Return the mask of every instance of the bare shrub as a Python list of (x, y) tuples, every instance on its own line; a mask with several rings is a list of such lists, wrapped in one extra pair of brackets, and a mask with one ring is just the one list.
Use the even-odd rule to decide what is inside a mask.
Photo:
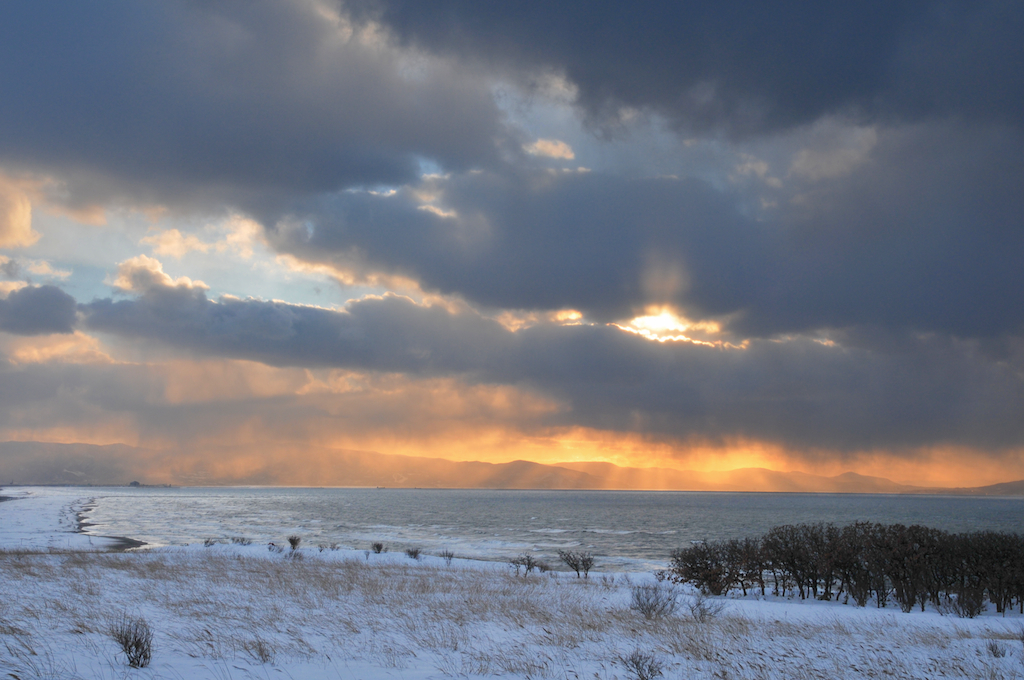
[(241, 646), (253, 659), (263, 664), (270, 664), (274, 662), (276, 657), (276, 651), (272, 645), (260, 635), (256, 634), (253, 639), (244, 641)]
[(126, 656), (129, 666), (135, 668), (146, 668), (151, 661), (152, 653), (153, 633), (145, 619), (141, 617), (133, 617), (127, 614), (123, 614), (109, 625), (108, 634), (117, 642)]
[(318, 543), (317, 546), (318, 551), (322, 553), (326, 550), (327, 550), (328, 546), (326, 543)]
[(296, 550), (300, 545), (302, 540), (300, 536), (296, 535), (292, 535), (287, 538), (290, 547), (292, 551)]
[(446, 566), (451, 566), (452, 561), (454, 557), (454, 552), (446, 549), (441, 551), (439, 555), (445, 562)]
[(626, 656), (619, 656), (618, 660), (636, 680), (652, 680), (662, 675), (663, 671), (662, 664), (653, 653), (645, 652), (637, 649)]
[(588, 578), (590, 569), (593, 567), (595, 560), (594, 556), (589, 552), (576, 552), (559, 550), (558, 553), (560, 559), (571, 569), (575, 572), (578, 578), (582, 575), (584, 578)]
[(524, 570), (524, 575), (528, 575), (535, 569), (539, 569), (541, 564), (534, 556), (529, 553), (523, 553), (509, 561), (509, 565), (514, 568), (517, 576), (519, 575), (521, 569)]
[(661, 583), (647, 584), (635, 585), (631, 587), (631, 598), (630, 609), (636, 611), (649, 620), (670, 615), (675, 612), (678, 603), (675, 590)]
[(217, 540), (213, 538), (206, 538), (203, 542), (204, 547), (212, 547), (212, 546), (217, 544)]
[(686, 606), (694, 620), (700, 623), (706, 623), (720, 615), (724, 610), (726, 606), (724, 602), (714, 600), (707, 594), (702, 591), (697, 591), (694, 595), (690, 596), (686, 604)]
[(371, 547), (372, 551), (377, 554), (387, 552), (387, 546), (382, 542), (372, 542)]
[(245, 537), (241, 537), (235, 536), (237, 537), (231, 537), (231, 543), (237, 545), (241, 545), (246, 546), (251, 545), (252, 541), (251, 539)]
[(984, 600), (984, 591), (979, 589), (965, 588), (949, 599), (948, 605), (950, 610), (954, 612), (959, 618), (975, 618), (987, 609)]
[(1002, 658), (1006, 656), (1007, 650), (1004, 645), (994, 640), (989, 640), (986, 646), (987, 650), (992, 657), (997, 658)]
[(419, 561), (421, 553), (421, 549), (417, 547), (412, 548), (407, 548), (404, 553), (410, 558)]

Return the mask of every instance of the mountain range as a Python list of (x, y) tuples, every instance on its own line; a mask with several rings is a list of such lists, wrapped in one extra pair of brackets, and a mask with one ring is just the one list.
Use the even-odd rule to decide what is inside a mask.
[(1024, 480), (979, 487), (952, 488), (915, 486), (851, 472), (830, 476), (749, 468), (717, 472), (702, 472), (672, 469), (623, 467), (603, 462), (573, 462), (545, 464), (519, 460), (506, 463), (465, 462), (340, 449), (280, 446), (271, 451), (257, 451), (245, 446), (204, 448), (201, 452), (155, 450), (123, 445), (66, 444), (41, 442), (0, 442), (0, 484), (122, 485), (136, 480), (142, 483), (202, 486), (251, 485), (431, 488), (546, 489), (617, 489), (839, 493), (929, 494), (997, 496), (1024, 496)]

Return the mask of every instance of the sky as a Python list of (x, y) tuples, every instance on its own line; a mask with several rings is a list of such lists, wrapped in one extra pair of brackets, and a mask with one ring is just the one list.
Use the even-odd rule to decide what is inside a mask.
[(484, 3), (461, 0), (318, 0), (71, 4), (25, 0), (0, 7), (0, 441), (83, 442), (195, 453), (242, 445), (302, 464), (302, 445), (463, 460), (595, 461), (707, 471), (752, 466), (830, 474), (851, 470), (913, 483), (970, 485), (1024, 478), (1024, 44), (1024, 5), (1013, 1), (628, 3), (595, 1)]

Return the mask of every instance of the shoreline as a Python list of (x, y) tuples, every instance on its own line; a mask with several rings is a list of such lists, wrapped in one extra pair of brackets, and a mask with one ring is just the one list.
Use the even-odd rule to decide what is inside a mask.
[(95, 499), (91, 499), (76, 511), (76, 517), (77, 525), (74, 533), (105, 539), (112, 542), (110, 550), (114, 552), (126, 552), (130, 550), (146, 546), (148, 543), (140, 540), (122, 536), (108, 536), (89, 533), (87, 528), (95, 525), (87, 521), (86, 513), (92, 511), (95, 507)]

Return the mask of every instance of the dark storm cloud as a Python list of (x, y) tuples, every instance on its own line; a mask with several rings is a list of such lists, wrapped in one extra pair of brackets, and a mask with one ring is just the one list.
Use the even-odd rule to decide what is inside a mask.
[(1024, 426), (1015, 415), (1024, 405), (1024, 346), (1017, 342), (1011, 355), (998, 362), (988, 358), (974, 345), (935, 337), (923, 338), (903, 337), (900, 346), (870, 349), (827, 345), (805, 338), (784, 342), (752, 341), (746, 350), (722, 350), (685, 343), (654, 343), (609, 327), (536, 327), (521, 334), (519, 378), (572, 405), (562, 416), (564, 423), (601, 429), (717, 441), (739, 438), (780, 443), (791, 450), (822, 449), (831, 451), (886, 450), (894, 453), (923, 446), (954, 444), (993, 450), (1024, 445)]
[(659, 110), (681, 125), (698, 129), (721, 128), (740, 133), (778, 130), (837, 113), (908, 120), (952, 115), (1022, 125), (1024, 113), (1024, 6), (1003, 0), (825, 3), (809, 0), (768, 3), (754, 1), (706, 3), (683, 2), (627, 3), (608, 1), (482, 3), (469, 0), (442, 0), (428, 4), (414, 0), (355, 0), (350, 3), (364, 15), (379, 18), (406, 42), (438, 52), (490, 62), (512, 71), (552, 69), (564, 73), (579, 89), (578, 102), (599, 120), (623, 105)]
[(514, 332), (471, 312), (454, 313), (438, 307), (425, 308), (396, 297), (355, 301), (343, 312), (251, 300), (208, 300), (201, 290), (160, 285), (134, 300), (93, 302), (82, 307), (89, 329), (155, 341), (199, 354), (251, 359), (274, 365), (402, 372), (412, 378), (451, 375), (468, 381), (526, 387), (558, 400), (565, 408), (542, 418), (545, 426), (583, 426), (663, 437), (717, 441), (739, 438), (783, 443), (794, 448), (841, 450), (905, 449), (949, 443), (995, 450), (1024, 444), (1024, 423), (1016, 416), (1024, 402), (1024, 347), (1017, 343), (996, 361), (973, 344), (936, 337), (903, 336), (902, 343), (866, 347), (866, 343), (829, 346), (812, 340), (752, 341), (746, 349), (721, 349), (684, 343), (655, 343), (610, 326), (558, 326), (545, 324)]
[(2, 4), (0, 15), (0, 162), (22, 169), (52, 173), (69, 182), (73, 201), (101, 201), (111, 197), (172, 202), (183, 197), (234, 197), (237, 192), (295, 191), (299, 193), (409, 180), (417, 174), (419, 158), (427, 158), (447, 167), (462, 168), (492, 159), (499, 129), (496, 109), (488, 93), (456, 75), (422, 61), (404, 64), (386, 46), (344, 40), (337, 26), (317, 12), (314, 3), (282, 2), (68, 4), (44, 1)]
[(76, 319), (76, 304), (75, 299), (55, 286), (29, 286), (13, 291), (4, 299), (0, 299), (0, 330), (19, 335), (40, 335), (54, 333), (71, 333)]
[(982, 337), (1024, 332), (1024, 196), (1024, 133), (1011, 129), (924, 125), (895, 131), (880, 131), (876, 148), (859, 168), (841, 177), (808, 183), (782, 203), (774, 218), (780, 228), (771, 255), (770, 274), (756, 289), (746, 291), (745, 314), (736, 325), (736, 331), (759, 334), (866, 325), (939, 332), (961, 337)]
[(344, 312), (277, 302), (223, 298), (216, 302), (209, 300), (201, 289), (178, 286), (154, 286), (135, 300), (100, 300), (81, 306), (88, 329), (157, 341), (205, 355), (252, 359), (277, 366), (341, 366), (392, 372), (410, 372), (420, 375), (478, 370), (484, 356), (488, 356), (509, 339), (500, 325), (473, 314), (453, 315), (438, 307), (420, 307), (403, 298), (387, 297), (351, 303)]
[(445, 217), (423, 209), (412, 190), (389, 196), (360, 193), (338, 194), (301, 207), (270, 234), (274, 246), (308, 260), (350, 265), (352, 252), (370, 266), (411, 276), (428, 288), (461, 295), (478, 304), (507, 308), (548, 309), (577, 308), (596, 321), (628, 318), (650, 304), (672, 303), (701, 318), (731, 316), (731, 330), (754, 337), (865, 325), (979, 337), (1021, 332), (1024, 322), (1024, 135), (1009, 128), (965, 128), (935, 124), (880, 131), (876, 146), (859, 164), (832, 177), (786, 177), (786, 187), (763, 191), (779, 205), (768, 210), (745, 208), (742, 193), (720, 191), (699, 180), (629, 179), (595, 173), (483, 172), (435, 180), (428, 185)]
[[(766, 275), (757, 259), (765, 248), (761, 229), (740, 215), (727, 197), (699, 181), (666, 179), (630, 180), (594, 173), (539, 174), (511, 172), (506, 174), (476, 173), (436, 182), (443, 194), (442, 207), (455, 209), (457, 216), (445, 217), (422, 209), (411, 190), (388, 196), (351, 192), (326, 199), (282, 225), (270, 237), (275, 246), (311, 260), (328, 258), (342, 266), (353, 247), (374, 266), (413, 276), (428, 288), (461, 295), (477, 303), (496, 307), (540, 309), (578, 308), (598, 319), (624, 318), (648, 303), (678, 301), (689, 290), (730, 312), (743, 302), (736, 295)], [(674, 276), (688, 277), (690, 281), (658, 282)]]

